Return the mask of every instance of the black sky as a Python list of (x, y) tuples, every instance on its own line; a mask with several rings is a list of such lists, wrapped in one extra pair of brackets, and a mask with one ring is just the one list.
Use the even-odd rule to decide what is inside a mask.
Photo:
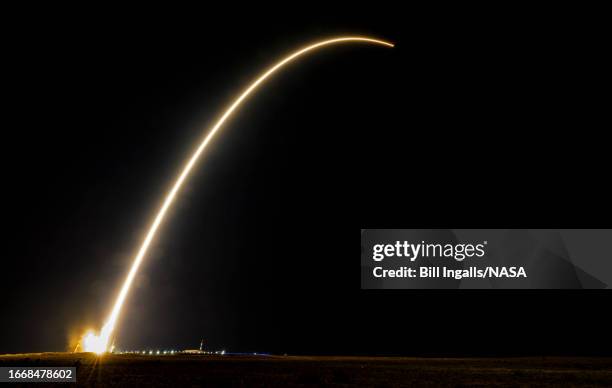
[(64, 351), (71, 336), (88, 326), (99, 327), (105, 318), (148, 224), (177, 172), (206, 129), (235, 94), (267, 65), (302, 43), (341, 33), (372, 35), (397, 42), (395, 50), (356, 45), (321, 51), (283, 72), (258, 92), (228, 125), (190, 179), (150, 251), (119, 323), (117, 343), (123, 348), (196, 347), (202, 337), (211, 348), (282, 353), (375, 354), (585, 354), (610, 352), (604, 306), (610, 302), (608, 292), (512, 291), (361, 291), (356, 242), (359, 228), (394, 227), (609, 227), (609, 143), (603, 141), (602, 71), (605, 67), (597, 23), (585, 27), (544, 15), (505, 17), (498, 13), (457, 18), (453, 10), (397, 12), (386, 18), (370, 12), (312, 17), (297, 12), (244, 22), (213, 12), (136, 14), (84, 11), (77, 18), (60, 9), (17, 14), (6, 35), (3, 108), (4, 240), (0, 352)]

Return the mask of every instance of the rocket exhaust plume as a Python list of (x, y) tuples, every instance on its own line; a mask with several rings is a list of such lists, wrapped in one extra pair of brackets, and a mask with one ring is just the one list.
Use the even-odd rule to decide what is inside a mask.
[(231, 104), (208, 132), (198, 147), (184, 166), (169, 192), (165, 198), (145, 237), (119, 293), (113, 308), (107, 320), (99, 334), (89, 331), (82, 337), (81, 344), (83, 350), (88, 352), (103, 353), (107, 351), (108, 345), (123, 305), (134, 279), (151, 243), (155, 237), (158, 229), (181, 187), (201, 155), (213, 138), (231, 116), (254, 91), (281, 68), (306, 54), (320, 48), (336, 44), (359, 42), (363, 43), (394, 47), (392, 43), (367, 37), (355, 36), (343, 36), (316, 42), (301, 48), (280, 60), (255, 79)]

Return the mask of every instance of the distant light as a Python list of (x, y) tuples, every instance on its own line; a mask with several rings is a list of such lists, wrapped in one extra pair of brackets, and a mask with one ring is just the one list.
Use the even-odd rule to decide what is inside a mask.
[(223, 355), (225, 355), (225, 350), (222, 350), (221, 353)]
[(150, 355), (154, 353), (153, 352), (151, 349), (149, 352)]
[(158, 351), (157, 349), (156, 354), (158, 354), (159, 356), (160, 352), (159, 349)]

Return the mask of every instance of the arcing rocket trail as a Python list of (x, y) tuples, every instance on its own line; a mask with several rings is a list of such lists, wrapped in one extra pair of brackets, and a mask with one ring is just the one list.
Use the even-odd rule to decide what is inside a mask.
[(244, 90), (225, 111), (219, 119), (209, 131), (189, 160), (188, 160), (164, 201), (148, 231), (144, 240), (136, 256), (115, 303), (111, 313), (101, 331), (99, 335), (89, 332), (84, 336), (81, 343), (84, 350), (99, 353), (107, 351), (109, 341), (133, 280), (148, 249), (155, 236), (157, 231), (174, 199), (197, 161), (215, 135), (236, 109), (263, 83), (281, 68), (307, 53), (329, 45), (353, 42), (359, 42), (393, 47), (393, 44), (385, 41), (364, 37), (354, 36), (346, 36), (320, 41), (302, 48), (294, 52), (281, 60), (268, 69)]

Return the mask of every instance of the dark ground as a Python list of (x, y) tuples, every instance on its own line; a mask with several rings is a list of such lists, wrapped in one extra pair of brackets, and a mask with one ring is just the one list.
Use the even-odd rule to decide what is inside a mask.
[[(0, 366), (77, 366), (77, 382), (82, 385), (103, 386), (277, 386), (287, 387), (310, 386), (441, 386), (515, 386), (519, 385), (556, 386), (612, 386), (612, 358), (551, 358), (547, 357), (513, 358), (418, 358), (396, 357), (318, 357), (296, 356), (199, 356), (195, 355), (159, 356), (107, 355), (100, 357), (85, 353), (76, 354), (62, 353), (34, 353), (0, 356)], [(46, 385), (37, 382), (37, 387)]]

